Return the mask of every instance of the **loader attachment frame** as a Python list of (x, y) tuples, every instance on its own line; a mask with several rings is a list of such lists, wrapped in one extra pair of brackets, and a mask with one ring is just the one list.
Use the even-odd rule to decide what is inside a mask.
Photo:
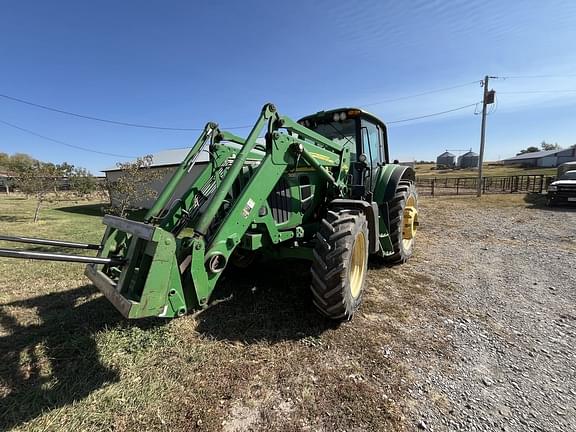
[(185, 314), (187, 310), (176, 258), (176, 240), (172, 234), (152, 225), (112, 216), (104, 216), (103, 223), (107, 226), (99, 256), (121, 253), (125, 260), (124, 264), (119, 266), (95, 264), (88, 264), (85, 274), (116, 307), (126, 318), (138, 318), (148, 316), (179, 316)]

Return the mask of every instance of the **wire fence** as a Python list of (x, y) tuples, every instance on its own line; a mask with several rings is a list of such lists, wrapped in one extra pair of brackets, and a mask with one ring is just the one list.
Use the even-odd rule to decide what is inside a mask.
[[(517, 175), (515, 176), (495, 176), (483, 177), (481, 185), (483, 193), (507, 193), (524, 192), (541, 193), (546, 190), (554, 177), (542, 175)], [(417, 178), (417, 186), (420, 195), (436, 196), (445, 195), (468, 195), (477, 193), (478, 177), (442, 177), (440, 178)]]

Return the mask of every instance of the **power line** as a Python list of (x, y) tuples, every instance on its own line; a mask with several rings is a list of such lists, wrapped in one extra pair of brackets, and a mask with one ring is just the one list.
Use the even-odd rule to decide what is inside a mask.
[(576, 74), (559, 74), (557, 75), (552, 74), (548, 75), (519, 75), (503, 76), (499, 78), (504, 79), (529, 79), (550, 78), (561, 78), (576, 77)]
[(509, 91), (499, 92), (499, 94), (528, 94), (549, 93), (571, 93), (576, 92), (576, 89), (562, 89), (560, 90), (538, 90), (516, 91)]
[[(80, 114), (44, 105), (32, 102), (11, 96), (4, 94), (0, 94), (0, 97), (9, 100), (38, 108), (67, 115), (90, 120), (117, 125), (130, 127), (151, 129), (171, 131), (202, 131), (204, 128), (188, 128), (168, 127), (143, 124), (120, 121), (113, 120)], [(253, 125), (247, 125), (245, 126), (238, 126), (228, 127), (225, 129), (244, 129), (251, 128)]]
[(382, 104), (406, 99), (413, 98), (435, 93), (441, 92), (464, 87), (468, 86), (472, 84), (477, 84), (481, 81), (477, 80), (475, 81), (469, 82), (453, 86), (436, 89), (410, 95), (393, 98), (387, 99), (381, 101), (360, 105), (360, 107), (364, 107)]
[(131, 159), (135, 158), (135, 156), (131, 156), (112, 153), (98, 151), (83, 147), (71, 144), (43, 135), (22, 127), (13, 124), (2, 120), (0, 120), (0, 124), (2, 124), (29, 134), (48, 141), (68, 147), (88, 152), (109, 156)]
[[(0, 93), (0, 97), (11, 101), (23, 104), (45, 110), (75, 117), (95, 121), (122, 126), (140, 128), (171, 131), (202, 131), (204, 128), (190, 128), (170, 127), (136, 123), (107, 119), (73, 112), (33, 102), (12, 96)], [(477, 80), (460, 84), (453, 86), (436, 89), (410, 95), (387, 99), (359, 106), (363, 107), (372, 106), (426, 95), (450, 90), (475, 84), (481, 82)], [(253, 127), (253, 125), (244, 125), (240, 126), (224, 127), (223, 129), (233, 130), (236, 129), (248, 129)]]
[(390, 121), (384, 123), (388, 124), (393, 124), (406, 122), (436, 116), (453, 112), (461, 110), (475, 106), (480, 103), (482, 101), (478, 102), (459, 107), (448, 110), (443, 111), (424, 115), (405, 119)]

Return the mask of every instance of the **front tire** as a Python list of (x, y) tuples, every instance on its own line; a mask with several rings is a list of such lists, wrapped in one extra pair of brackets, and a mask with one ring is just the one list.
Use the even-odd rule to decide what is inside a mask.
[(369, 248), (368, 244), (369, 238), (367, 220), (363, 213), (352, 210), (342, 210), (338, 211), (328, 211), (327, 217), (321, 221), (320, 229), (316, 237), (313, 262), (311, 270), (312, 276), (311, 290), (313, 295), (313, 302), (320, 312), (333, 320), (342, 321), (349, 321), (361, 303), (366, 278)]

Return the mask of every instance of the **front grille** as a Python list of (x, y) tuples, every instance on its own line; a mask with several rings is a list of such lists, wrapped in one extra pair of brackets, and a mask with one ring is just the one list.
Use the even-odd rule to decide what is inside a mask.
[(290, 213), (290, 207), (291, 194), (289, 185), (286, 179), (283, 176), (278, 182), (275, 188), (268, 198), (268, 203), (274, 219), (277, 223), (282, 223), (288, 221)]

